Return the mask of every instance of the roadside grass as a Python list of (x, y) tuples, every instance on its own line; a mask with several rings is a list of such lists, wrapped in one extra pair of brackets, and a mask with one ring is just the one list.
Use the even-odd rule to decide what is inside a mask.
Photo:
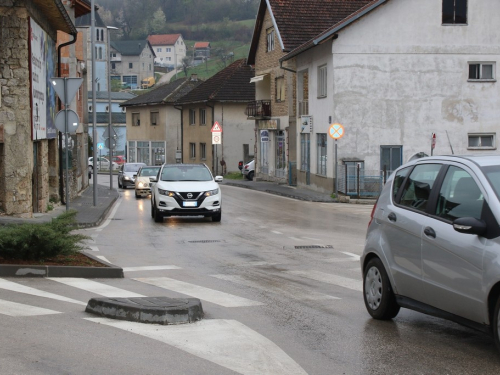
[(236, 180), (243, 180), (244, 178), (243, 174), (240, 172), (230, 172), (222, 176), (225, 178), (223, 179)]

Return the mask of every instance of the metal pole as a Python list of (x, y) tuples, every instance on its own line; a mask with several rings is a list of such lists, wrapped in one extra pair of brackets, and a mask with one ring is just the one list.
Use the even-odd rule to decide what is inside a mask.
[(337, 153), (337, 140), (335, 140), (335, 197), (337, 202), (339, 202), (338, 193), (338, 172)]
[(92, 72), (91, 76), (92, 78), (92, 97), (93, 137), (93, 147), (92, 151), (93, 157), (93, 206), (97, 206), (97, 164), (96, 162), (97, 158), (97, 140), (96, 117), (96, 92), (95, 81), (96, 77), (95, 50), (95, 9), (94, 0), (91, 0), (91, 40)]
[(110, 165), (109, 167), (110, 171), (110, 190), (113, 190), (113, 171), (112, 165), (113, 151), (114, 147), (113, 146), (114, 142), (112, 141), (113, 137), (112, 130), (112, 116), (111, 95), (111, 91), (110, 68), (110, 33), (111, 29), (118, 29), (112, 26), (107, 26), (107, 39), (108, 43), (107, 47), (108, 75), (107, 79), (108, 91), (108, 102), (109, 120), (108, 127), (109, 139), (110, 161), (109, 159)]
[(65, 109), (65, 156), (66, 178), (66, 190), (65, 194), (66, 206), (66, 211), (70, 210), (69, 209), (69, 174), (68, 151), (68, 104), (69, 106), (68, 100), (68, 96), (67, 77), (64, 77), (64, 90), (65, 96), (64, 101)]

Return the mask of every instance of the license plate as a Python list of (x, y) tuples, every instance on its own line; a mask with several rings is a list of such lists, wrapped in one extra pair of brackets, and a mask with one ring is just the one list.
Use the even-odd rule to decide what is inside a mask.
[(191, 202), (183, 202), (183, 206), (186, 207), (195, 207), (197, 206), (197, 202), (195, 201)]

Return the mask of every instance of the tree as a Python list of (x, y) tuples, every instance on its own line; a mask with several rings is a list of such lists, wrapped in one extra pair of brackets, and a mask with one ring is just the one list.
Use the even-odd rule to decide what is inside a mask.
[(186, 77), (188, 77), (188, 68), (192, 65), (190, 64), (191, 60), (190, 57), (186, 56), (182, 59), (182, 69)]
[(166, 17), (163, 10), (162, 11), (161, 6), (153, 15), (153, 20), (152, 18), (151, 25), (152, 33), (159, 33), (164, 27), (166, 23)]

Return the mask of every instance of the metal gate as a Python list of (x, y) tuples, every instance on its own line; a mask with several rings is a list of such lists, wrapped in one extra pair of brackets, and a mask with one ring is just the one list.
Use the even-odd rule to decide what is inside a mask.
[(339, 182), (338, 187), (340, 192), (346, 195), (355, 196), (359, 198), (363, 197), (367, 198), (378, 197), (384, 184), (384, 173), (380, 170), (367, 170), (363, 169), (358, 166), (352, 166), (344, 165), (339, 167)]

